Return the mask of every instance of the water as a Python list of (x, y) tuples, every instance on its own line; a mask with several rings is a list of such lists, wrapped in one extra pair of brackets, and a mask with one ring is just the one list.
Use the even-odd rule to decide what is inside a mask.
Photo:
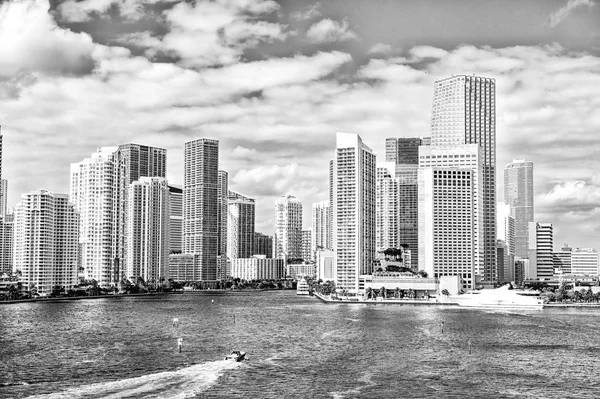
[[(297, 296), (290, 291), (213, 295), (176, 295), (0, 305), (0, 397), (67, 398), (349, 398), (420, 398), (432, 396), (446, 398), (529, 398), (595, 397), (600, 390), (600, 309), (545, 309), (541, 311), (491, 311), (432, 306), (341, 304), (324, 304), (313, 298)], [(248, 361), (239, 363), (224, 361), (223, 357), (233, 349), (247, 351)], [(183, 351), (178, 353), (176, 340), (182, 337)], [(174, 316), (180, 319), (179, 327), (172, 326)]]

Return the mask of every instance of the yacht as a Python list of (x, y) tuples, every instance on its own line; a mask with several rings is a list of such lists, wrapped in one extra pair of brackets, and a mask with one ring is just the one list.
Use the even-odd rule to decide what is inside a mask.
[(519, 291), (510, 288), (509, 284), (495, 289), (487, 289), (472, 291), (459, 295), (451, 296), (450, 300), (460, 306), (464, 307), (487, 308), (527, 309), (542, 309), (544, 305), (543, 300), (536, 296), (529, 295), (529, 292)]
[(308, 283), (305, 278), (300, 278), (297, 283), (297, 290), (296, 294), (299, 295), (309, 295), (310, 293), (309, 287)]

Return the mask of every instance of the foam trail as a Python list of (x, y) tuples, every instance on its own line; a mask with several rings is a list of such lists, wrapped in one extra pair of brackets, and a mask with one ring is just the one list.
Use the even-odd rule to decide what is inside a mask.
[(32, 396), (28, 399), (76, 399), (80, 398), (91, 399), (95, 398), (110, 399), (137, 398), (141, 397), (148, 398), (166, 398), (181, 399), (193, 397), (215, 384), (219, 377), (229, 370), (239, 367), (241, 363), (222, 360), (195, 365), (178, 370), (158, 373), (120, 380), (74, 387), (61, 392), (43, 395)]

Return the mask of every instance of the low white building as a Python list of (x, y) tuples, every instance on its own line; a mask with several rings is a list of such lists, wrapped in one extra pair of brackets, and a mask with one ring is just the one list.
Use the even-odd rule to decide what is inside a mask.
[(337, 275), (337, 271), (335, 261), (335, 253), (333, 250), (324, 249), (316, 251), (316, 275), (317, 279), (324, 281), (336, 281)]
[(250, 258), (239, 258), (231, 260), (231, 277), (235, 278), (239, 278), (243, 280), (276, 280), (285, 278), (286, 270), (285, 260), (283, 259), (268, 258), (264, 255), (255, 255)]

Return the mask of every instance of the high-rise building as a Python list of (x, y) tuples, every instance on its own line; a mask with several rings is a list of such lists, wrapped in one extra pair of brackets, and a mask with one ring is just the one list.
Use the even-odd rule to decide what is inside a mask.
[(351, 293), (357, 293), (359, 288), (359, 276), (372, 273), (375, 256), (376, 236), (376, 157), (372, 150), (363, 143), (359, 135), (348, 133), (337, 133), (335, 158), (333, 164), (333, 195), (335, 200), (332, 205), (334, 222), (334, 247), (336, 255), (336, 286)]
[(591, 275), (598, 276), (599, 272), (599, 254), (595, 249), (591, 248), (578, 248), (573, 250), (571, 254), (571, 274), (578, 274)]
[(13, 255), (14, 233), (14, 214), (8, 214), (3, 217), (0, 217), (0, 276), (4, 273), (10, 275), (13, 271)]
[(482, 175), (481, 198), (481, 211), (482, 219), (481, 232), (483, 263), (483, 270), (476, 272), (485, 282), (492, 283), (498, 280), (498, 269), (496, 259), (496, 134), (495, 105), (495, 79), (476, 76), (457, 75), (435, 82), (432, 111), (431, 132), (431, 146), (436, 147), (451, 147), (464, 144), (478, 144), (481, 148)]
[(499, 245), (502, 249), (502, 259), (498, 258), (499, 274), (498, 280), (501, 282), (509, 282), (514, 281), (515, 277), (514, 269), (515, 249), (515, 223), (509, 205), (501, 202), (497, 203), (497, 238)]
[(268, 258), (273, 258), (273, 237), (268, 235), (263, 234), (255, 231), (254, 240), (254, 248), (253, 255), (264, 255)]
[(474, 170), (470, 168), (455, 168), (436, 166), (419, 168), (419, 269), (427, 272), (430, 276), (438, 278), (442, 276), (461, 276), (463, 288), (468, 289), (475, 287), (475, 277), (478, 264), (476, 230), (475, 192), (476, 178)]
[(399, 248), (400, 244), (398, 234), (398, 226), (400, 222), (398, 215), (399, 208), (398, 203), (399, 198), (398, 191), (398, 183), (395, 177), (395, 164), (392, 162), (377, 163), (376, 174), (376, 250), (379, 254), (389, 248)]
[(534, 195), (533, 172), (533, 162), (522, 160), (515, 160), (507, 165), (504, 171), (504, 202), (511, 207), (511, 212), (515, 220), (515, 256), (525, 259), (528, 255), (529, 242), (528, 244), (529, 228), (529, 223), (534, 222)]
[(528, 256), (530, 264), (530, 271), (526, 273), (525, 278), (540, 278), (538, 279), (551, 278), (554, 271), (553, 250), (553, 225), (549, 223), (529, 222), (529, 239), (528, 237), (529, 246)]
[(302, 230), (302, 251), (301, 258), (305, 262), (312, 262), (314, 259), (314, 254), (312, 250), (312, 230)]
[(237, 258), (251, 258), (255, 254), (255, 200), (235, 192), (229, 190), (228, 201), (227, 238), (227, 255), (230, 261)]
[(125, 218), (118, 218), (116, 213), (119, 208), (117, 193), (118, 170), (118, 161), (116, 155), (119, 147), (102, 147), (90, 157), (71, 165), (70, 199), (80, 214), (79, 224), (80, 265), (83, 269), (83, 275), (86, 280), (96, 280), (99, 286), (108, 287), (117, 283), (121, 278), (122, 271), (118, 248), (120, 240), (118, 221)]
[(158, 284), (160, 280), (168, 278), (170, 221), (169, 212), (169, 187), (166, 179), (158, 177), (141, 177), (136, 181), (132, 182), (129, 186), (128, 201), (126, 220), (126, 242), (127, 246), (125, 268), (125, 274), (134, 283), (140, 276), (145, 282)]
[(182, 253), (183, 245), (183, 189), (179, 186), (169, 185), (169, 215), (170, 219), (169, 228), (169, 253), (174, 254), (178, 254)]
[[(484, 272), (482, 229), (483, 220), (482, 213), (482, 148), (475, 143), (450, 146), (422, 146), (420, 150), (419, 180), (418, 195), (419, 199), (418, 212), (418, 243), (419, 269), (432, 271), (441, 275), (449, 275), (453, 269), (461, 274), (462, 282), (466, 288), (476, 287)], [(469, 180), (468, 185), (454, 191), (443, 189), (443, 184), (466, 184), (465, 179)], [(471, 194), (467, 209), (457, 209), (459, 205), (452, 205), (452, 200), (463, 205), (464, 195)], [(449, 240), (459, 236), (470, 242), (452, 244)], [(445, 205), (439, 208), (431, 208), (436, 200)], [(468, 176), (461, 173), (454, 177), (454, 171), (460, 172), (470, 170)], [(451, 175), (452, 179), (448, 180), (438, 177)], [(434, 246), (441, 256), (434, 256)], [(436, 178), (431, 177), (437, 172), (441, 174)], [(473, 213), (468, 217), (464, 216), (467, 211)], [(433, 167), (433, 171), (424, 172)], [(468, 230), (473, 234), (467, 235)], [(434, 236), (430, 229), (434, 229)], [(496, 253), (496, 244), (493, 249)]]
[(218, 168), (219, 144), (217, 140), (202, 138), (185, 143), (184, 154), (184, 253), (195, 255), (194, 266), (197, 270), (194, 274), (201, 280), (214, 281), (218, 278), (217, 271), (218, 241), (218, 227), (219, 223), (218, 210)]
[(275, 208), (275, 225), (274, 244), (275, 258), (290, 259), (302, 259), (302, 234), (303, 218), (302, 203), (294, 196), (283, 196), (276, 201)]
[(312, 210), (311, 241), (312, 239), (311, 247), (313, 254), (319, 249), (331, 248), (332, 234), (331, 209), (329, 201), (322, 201), (317, 203), (312, 203)]
[(31, 290), (35, 288), (40, 295), (49, 295), (57, 286), (65, 291), (70, 289), (78, 283), (78, 232), (79, 226), (78, 213), (66, 194), (57, 194), (44, 190), (40, 190), (21, 195), (21, 200), (15, 208), (14, 255), (13, 264), (15, 270), (21, 271), (23, 284)]
[(227, 277), (227, 263), (229, 235), (228, 232), (228, 197), (229, 193), (228, 184), (228, 172), (219, 169), (218, 174), (217, 205), (217, 217), (218, 221), (217, 242), (218, 249), (217, 258), (217, 280), (225, 280)]

